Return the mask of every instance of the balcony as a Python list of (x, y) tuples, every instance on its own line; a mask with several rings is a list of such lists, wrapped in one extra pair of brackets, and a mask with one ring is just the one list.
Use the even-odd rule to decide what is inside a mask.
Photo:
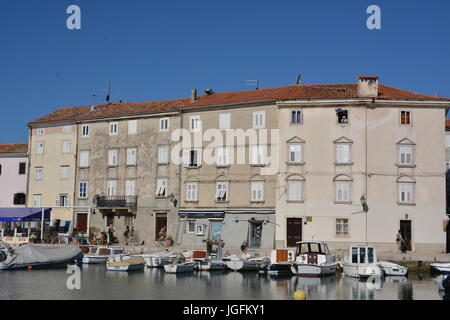
[(95, 204), (97, 208), (127, 208), (136, 207), (137, 205), (137, 196), (96, 196), (94, 200), (94, 204)]

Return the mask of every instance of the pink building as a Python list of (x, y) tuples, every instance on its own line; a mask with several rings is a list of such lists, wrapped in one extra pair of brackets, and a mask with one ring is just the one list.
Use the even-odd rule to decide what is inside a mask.
[(28, 143), (20, 143), (18, 144), (8, 144), (0, 145), (0, 208), (11, 207), (25, 207), (26, 203), (28, 167)]

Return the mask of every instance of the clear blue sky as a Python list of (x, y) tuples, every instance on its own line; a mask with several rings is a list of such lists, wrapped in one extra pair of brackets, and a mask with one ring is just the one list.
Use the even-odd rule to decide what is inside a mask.
[[(113, 100), (138, 101), (187, 97), (191, 88), (212, 88), (217, 91), (246, 90), (245, 80), (259, 79), (262, 87), (286, 85), (293, 82), (298, 72), (303, 74), (303, 83), (353, 82), (358, 74), (380, 75), (382, 83), (417, 92), (450, 97), (450, 0), (396, 0), (296, 1), (234, 0), (221, 1), (207, 0), (178, 1), (134, 0), (125, 1), (101, 0), (48, 0), (42, 1), (0, 0), (0, 106), (2, 110), (0, 118), (0, 144), (27, 141), (28, 134), (26, 123), (60, 107), (87, 105), (93, 102), (92, 94), (97, 94), (97, 104), (105, 95), (104, 89), (112, 82)], [(72, 4), (80, 5), (82, 15), (82, 28), (79, 32), (66, 29), (66, 8)], [(366, 26), (366, 8), (372, 4), (380, 5), (382, 13), (382, 30), (368, 30)]]

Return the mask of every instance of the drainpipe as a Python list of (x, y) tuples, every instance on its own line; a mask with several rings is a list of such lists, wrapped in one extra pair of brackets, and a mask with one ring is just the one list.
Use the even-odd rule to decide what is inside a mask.
[[(183, 158), (179, 163), (178, 180), (178, 201), (179, 207), (181, 204), (181, 193), (182, 187), (181, 189), (182, 181)], [(179, 241), (180, 227), (181, 222), (179, 217), (178, 212), (176, 212), (177, 216), (177, 227), (175, 241), (176, 239), (176, 243), (178, 246), (181, 242)], [(185, 125), (184, 124), (183, 111), (180, 107), (179, 112), (179, 119), (180, 123), (179, 126), (181, 133)], [(182, 140), (183, 136), (181, 136), (180, 141), (182, 147)], [(183, 157), (183, 151), (181, 151), (181, 157)], [(194, 92), (191, 93), (194, 95)], [(195, 91), (195, 95), (196, 97), (196, 93)]]
[[(366, 104), (366, 112), (365, 119), (366, 123), (365, 128), (365, 175), (365, 193), (366, 201), (368, 204), (368, 193), (367, 195), (368, 189), (368, 108)], [(368, 212), (369, 211), (365, 212), (365, 240), (366, 244), (368, 244)]]

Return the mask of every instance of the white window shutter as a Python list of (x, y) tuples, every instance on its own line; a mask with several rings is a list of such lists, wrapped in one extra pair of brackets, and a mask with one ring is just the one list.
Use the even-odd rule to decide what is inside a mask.
[(201, 166), (202, 164), (202, 150), (203, 149), (199, 148), (195, 150), (197, 150), (197, 166)]

